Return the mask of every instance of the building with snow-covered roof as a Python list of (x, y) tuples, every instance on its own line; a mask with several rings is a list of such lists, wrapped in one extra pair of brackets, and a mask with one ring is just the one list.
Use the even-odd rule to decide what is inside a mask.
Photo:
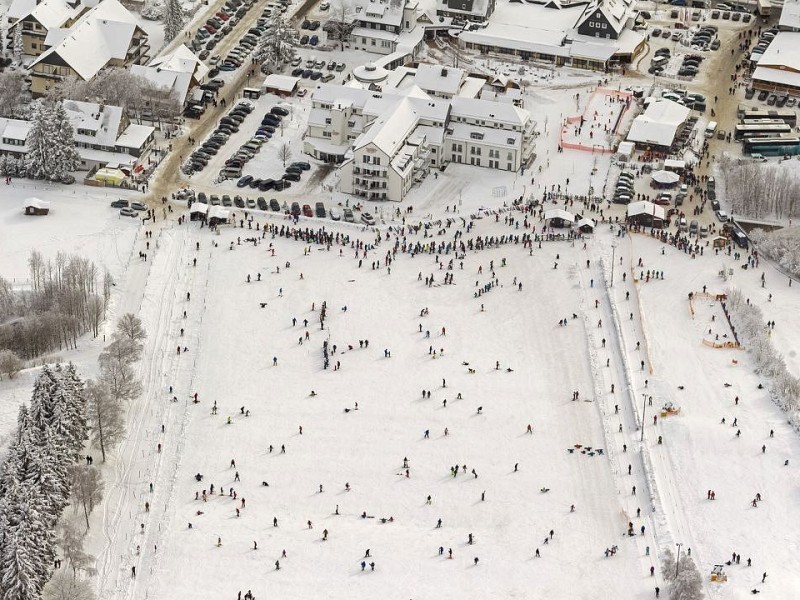
[(128, 67), (134, 64), (145, 64), (148, 59), (148, 37), (135, 18), (118, 0), (104, 0), (87, 12), (69, 29), (54, 29), (49, 31), (45, 40), (46, 50), (31, 64), (32, 74), (31, 92), (36, 96), (43, 95), (52, 86), (64, 78), (73, 77), (89, 82), (104, 67)]
[(417, 28), (417, 19), (418, 5), (416, 0), (360, 0), (355, 7), (353, 26), (350, 39), (355, 49), (380, 54), (391, 54), (401, 49), (414, 52), (423, 46), (423, 32), (421, 27)]
[(461, 88), (467, 75), (466, 71), (462, 69), (422, 63), (417, 66), (414, 75), (414, 84), (427, 93), (432, 96), (442, 98), (451, 98), (459, 94)]
[[(80, 157), (82, 171), (109, 165), (118, 166), (129, 173), (138, 167), (153, 145), (155, 129), (149, 126), (132, 124), (121, 107), (69, 100), (63, 100), (63, 105), (72, 126), (76, 149)], [(32, 124), (25, 120), (1, 118), (0, 123), (0, 154), (23, 158), (28, 153), (27, 138)]]
[(153, 60), (147, 66), (136, 64), (130, 67), (131, 73), (143, 77), (155, 86), (176, 98), (181, 104), (185, 104), (191, 90), (205, 81), (209, 69), (202, 60), (184, 45), (180, 45), (171, 53)]
[(800, 95), (800, 32), (781, 31), (775, 36), (761, 57), (752, 76), (753, 87), (760, 90), (789, 93), (795, 95)]
[(575, 27), (578, 34), (596, 38), (618, 39), (625, 28), (633, 25), (636, 14), (631, 8), (633, 2), (629, 0), (593, 0), (585, 8)]
[(782, 7), (778, 26), (781, 31), (800, 32), (800, 0), (785, 0)]
[(471, 22), (482, 23), (487, 21), (494, 11), (495, 7), (495, 0), (437, 0), (436, 14), (438, 16), (452, 19), (454, 23), (465, 22)]
[(23, 53), (32, 56), (39, 56), (46, 48), (45, 41), (49, 31), (71, 27), (79, 18), (83, 14), (96, 4), (96, 0), (20, 0), (14, 0), (8, 10), (7, 15), (11, 37), (15, 34), (15, 28), (22, 27), (21, 35), (23, 43)]
[(592, 0), (592, 2), (509, 2), (498, 5), (485, 27), (473, 27), (455, 34), (460, 47), (486, 54), (504, 54), (517, 56), (525, 60), (539, 60), (572, 67), (603, 70), (615, 63), (630, 63), (644, 47), (644, 37), (631, 29), (637, 15), (630, 0)]
[(688, 119), (690, 111), (687, 107), (667, 99), (659, 99), (649, 103), (644, 112), (635, 118), (626, 139), (641, 147), (648, 147), (652, 149), (667, 149), (671, 147), (677, 135)]
[(321, 161), (340, 164), (340, 191), (369, 199), (400, 201), (430, 170), (443, 168), (452, 162), (515, 172), (530, 161), (533, 151), (534, 124), (528, 112), (512, 104), (459, 96), (444, 98), (433, 96), (414, 84), (400, 88), (388, 87), (381, 92), (357, 87), (321, 84), (314, 90), (303, 150)]

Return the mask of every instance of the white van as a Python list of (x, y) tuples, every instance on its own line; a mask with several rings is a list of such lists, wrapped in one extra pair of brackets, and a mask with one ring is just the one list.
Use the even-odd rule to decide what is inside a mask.
[(710, 121), (712, 122), (709, 122), (705, 130), (705, 137), (708, 138), (713, 138), (717, 128), (718, 123), (714, 121)]

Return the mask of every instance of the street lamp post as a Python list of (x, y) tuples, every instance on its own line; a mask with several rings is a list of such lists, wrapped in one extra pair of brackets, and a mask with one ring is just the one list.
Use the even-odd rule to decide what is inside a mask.
[(681, 543), (676, 543), (677, 549), (678, 547), (676, 562), (676, 573), (675, 578), (677, 579), (679, 571), (679, 564), (680, 554), (681, 548), (683, 544)]

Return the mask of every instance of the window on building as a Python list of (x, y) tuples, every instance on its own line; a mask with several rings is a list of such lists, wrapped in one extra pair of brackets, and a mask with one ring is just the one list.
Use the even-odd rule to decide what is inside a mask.
[(480, 132), (471, 132), (470, 134), (470, 138), (472, 139), (479, 140), (483, 140), (484, 136), (484, 134)]
[(329, 139), (332, 135), (332, 133), (328, 131), (323, 131), (323, 137), (328, 137)]
[(325, 120), (325, 124), (328, 125), (330, 125), (332, 121), (331, 118), (326, 118)]
[(507, 138), (507, 144), (512, 145), (514, 145), (515, 141), (515, 139), (513, 138)]

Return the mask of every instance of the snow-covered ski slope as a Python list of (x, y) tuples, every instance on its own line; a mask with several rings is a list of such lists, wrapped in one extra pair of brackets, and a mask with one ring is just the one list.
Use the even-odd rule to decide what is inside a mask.
[[(693, 321), (687, 302), (688, 291), (723, 291), (718, 257), (691, 257), (645, 237), (618, 238), (605, 228), (586, 242), (545, 242), (531, 253), (520, 244), (469, 253), (453, 265), (454, 286), (442, 284), (451, 257), (397, 255), (389, 273), (383, 259), (392, 246), (385, 241), (369, 254), (268, 236), (257, 246), (236, 240), (257, 234), (255, 229), (225, 229), (215, 236), (191, 223), (164, 233), (148, 280), (141, 314), (151, 335), (142, 368), (146, 394), (132, 410), (131, 439), (121, 447), (102, 527), (109, 538), (97, 541), (102, 598), (180, 597), (199, 594), (227, 598), (250, 589), (258, 597), (455, 597), (596, 598), (599, 590), (618, 597), (649, 598), (663, 582), (658, 571), (659, 551), (678, 542), (693, 551), (711, 598), (745, 597), (755, 587), (787, 599), (798, 587), (796, 504), (798, 440), (751, 372), (745, 351), (709, 349), (700, 342), (715, 306), (698, 307)], [(465, 236), (522, 234), (501, 217), (480, 219)], [(729, 582), (721, 585), (707, 581), (712, 566), (730, 559), (732, 551), (742, 554), (742, 565), (727, 567)], [(665, 270), (665, 280), (633, 284), (639, 256), (646, 268)], [(755, 273), (748, 271), (732, 281), (765, 302)], [(344, 223), (333, 228), (372, 243), (370, 233)], [(668, 400), (681, 407), (680, 415), (661, 419), (659, 408)], [(323, 370), (322, 344), (337, 345), (329, 370)], [(645, 440), (640, 443), (643, 393), (655, 398), (645, 409)], [(773, 301), (788, 304), (795, 289), (780, 288)], [(478, 299), (474, 292), (494, 279), (500, 283)], [(318, 322), (323, 300), (329, 310), (323, 331)], [(758, 491), (765, 498), (756, 509), (749, 503)], [(616, 556), (605, 558), (605, 548), (618, 545)], [(705, 500), (708, 488), (716, 491), (716, 501)], [(421, 232), (406, 239), (427, 243)], [(450, 240), (460, 221), (441, 238)], [(729, 425), (737, 416), (741, 435)], [(636, 536), (625, 536), (630, 521)]]

